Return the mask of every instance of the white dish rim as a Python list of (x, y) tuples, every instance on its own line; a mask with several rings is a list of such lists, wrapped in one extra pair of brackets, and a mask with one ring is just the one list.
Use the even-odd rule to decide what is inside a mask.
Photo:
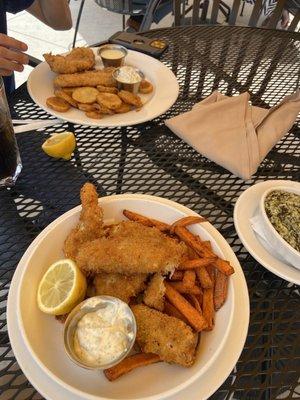
[[(112, 399), (114, 398), (100, 397), (86, 393), (67, 384), (54, 374), (46, 367), (44, 365), (35, 354), (26, 336), (23, 324), (20, 318), (19, 325), (23, 339), (29, 351), (29, 348), (33, 359), (44, 373), (61, 386), (65, 388), (70, 392), (89, 400)], [(167, 204), (174, 207), (188, 215), (198, 215), (198, 214), (184, 206), (172, 201), (155, 196), (139, 194), (124, 194), (120, 195), (114, 195), (101, 198), (103, 202), (117, 199), (118, 198), (126, 198), (152, 200)], [(157, 400), (175, 395), (186, 389), (199, 378), (195, 373), (190, 379), (170, 390), (155, 395), (139, 398), (145, 400)], [(52, 227), (54, 225), (64, 220), (74, 213), (81, 209), (81, 206), (79, 205), (65, 213), (46, 227), (34, 241), (32, 244), (31, 254), (33, 250)], [(231, 252), (237, 264), (240, 265), (230, 246), (219, 232), (209, 223), (205, 223), (205, 228), (212, 236), (223, 252), (224, 246)], [(227, 332), (213, 359), (212, 362), (208, 363), (205, 367), (201, 369), (201, 375), (205, 374), (211, 365), (215, 362), (223, 348), (229, 334), (232, 323), (235, 306), (235, 302), (233, 302), (233, 309), (228, 326)], [(247, 290), (248, 308), (248, 319), (243, 342), (244, 343), (246, 338), (249, 322), (249, 300), (248, 291)], [(30, 254), (27, 255), (27, 263), (30, 258)], [(21, 277), (25, 274), (22, 270)], [(19, 299), (19, 288), (18, 289), (18, 301)], [(123, 398), (122, 400), (132, 400)], [(233, 300), (234, 298), (234, 290), (233, 292)]]
[[(34, 71), (38, 68), (41, 68), (41, 66), (46, 64), (46, 61), (44, 61), (39, 64), (31, 71), (29, 75), (26, 83), (28, 92), (32, 100), (36, 104), (42, 109), (49, 114), (58, 118), (65, 122), (68, 122), (76, 125), (89, 126), (93, 126), (101, 128), (109, 128), (138, 125), (153, 120), (161, 115), (170, 109), (174, 104), (177, 100), (179, 93), (179, 84), (177, 79), (173, 71), (160, 61), (155, 58), (143, 53), (136, 51), (128, 49), (128, 54), (138, 54), (147, 59), (147, 57), (152, 59), (161, 64), (167, 69), (168, 69), (173, 81), (172, 86), (174, 90), (174, 96), (168, 99), (170, 100), (164, 104), (166, 105), (149, 117), (141, 118), (143, 119), (137, 122), (133, 121), (126, 121), (118, 123), (105, 123), (105, 117), (104, 119), (97, 120), (86, 117), (86, 122), (79, 119), (66, 117), (65, 113), (60, 113), (50, 109), (49, 107), (36, 101), (36, 97), (32, 90), (32, 80), (34, 75)], [(154, 94), (148, 103), (152, 102), (155, 96), (155, 92)], [(91, 47), (94, 50), (99, 48), (97, 47)], [(70, 52), (64, 52), (63, 55)]]

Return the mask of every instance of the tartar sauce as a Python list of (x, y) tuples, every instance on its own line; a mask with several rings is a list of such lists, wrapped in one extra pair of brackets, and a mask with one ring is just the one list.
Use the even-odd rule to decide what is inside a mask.
[(142, 80), (141, 76), (140, 75), (133, 67), (129, 66), (122, 66), (124, 67), (120, 67), (118, 71), (117, 80), (122, 83), (136, 83)]
[(82, 360), (86, 364), (95, 366), (99, 366), (110, 363), (122, 356), (127, 351), (132, 333), (128, 329), (129, 320), (128, 317), (128, 311), (125, 304), (108, 304), (103, 308), (97, 309), (84, 315), (78, 322), (74, 335), (74, 351), (78, 358)]

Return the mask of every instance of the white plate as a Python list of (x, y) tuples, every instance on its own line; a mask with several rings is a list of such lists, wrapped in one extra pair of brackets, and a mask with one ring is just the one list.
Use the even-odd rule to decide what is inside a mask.
[(278, 186), (294, 187), (299, 186), (299, 183), (286, 180), (272, 180), (262, 182), (261, 182), (252, 186), (243, 192), (238, 199), (235, 205), (234, 212), (234, 222), (236, 230), (241, 241), (250, 254), (262, 265), (270, 271), (280, 277), (290, 282), (300, 285), (300, 271), (293, 267), (276, 258), (264, 248), (258, 237), (251, 227), (250, 219), (254, 216), (258, 207), (261, 196), (268, 188), (274, 188)]
[[(226, 258), (232, 262), (235, 268), (236, 272), (231, 280), (235, 298), (235, 306), (242, 306), (238, 314), (234, 311), (234, 315), (239, 315), (236, 321), (239, 334), (234, 340), (228, 353), (228, 344), (224, 346), (219, 358), (209, 370), (199, 379), (203, 382), (203, 377), (209, 374), (210, 378), (204, 381), (208, 384), (197, 386), (197, 399), (199, 399), (199, 389), (202, 394), (200, 398), (206, 398), (214, 392), (222, 383), (226, 378), (234, 366), (243, 347), (247, 331), (249, 318), (249, 303), (247, 289), (242, 271), (235, 256), (229, 246), (219, 233), (209, 224), (205, 229), (211, 235), (213, 232), (213, 237), (221, 248)], [(8, 327), (12, 345), (18, 360), (25, 373), (39, 391), (46, 397), (55, 399), (55, 387), (62, 387), (58, 382), (54, 383), (57, 379), (52, 379), (35, 363), (26, 346), (20, 344), (21, 338), (19, 331), (20, 326), (16, 327), (15, 307), (16, 301), (16, 294), (24, 267), (40, 240), (35, 240), (26, 253), (20, 262), (12, 283), (9, 295), (8, 308)], [(155, 198), (157, 203), (157, 200), (175, 208), (183, 214), (194, 214), (193, 212), (175, 203), (165, 200)], [(152, 196), (129, 195), (132, 199), (143, 198), (154, 201)], [(189, 388), (177, 395), (170, 398), (174, 399), (181, 398), (181, 393), (192, 393)], [(73, 391), (71, 397), (67, 397), (68, 389), (62, 391), (66, 393), (66, 397), (61, 393), (60, 398), (69, 398), (76, 399)], [(111, 386), (112, 395), (114, 397), (115, 387)], [(232, 335), (237, 330), (232, 328), (229, 333)], [(112, 196), (113, 198), (128, 197), (128, 195), (122, 196)], [(32, 360), (25, 363), (24, 359)], [(160, 376), (160, 371), (153, 371), (153, 373), (157, 372)], [(100, 384), (100, 380), (98, 376), (98, 385)], [(228, 354), (224, 358), (224, 352)], [(189, 387), (195, 387), (194, 383)], [(78, 398), (88, 398), (80, 396)], [(223, 363), (221, 360), (227, 360)], [(51, 383), (49, 386), (49, 378)]]
[[(50, 69), (47, 63), (43, 62), (36, 66), (30, 74), (27, 83), (28, 92), (35, 103), (50, 114), (62, 119), (76, 124), (106, 127), (123, 126), (128, 126), (142, 123), (153, 119), (167, 111), (175, 102), (178, 96), (179, 90), (179, 86), (176, 78), (172, 71), (162, 63), (154, 58), (139, 52), (128, 50), (128, 54), (126, 58), (126, 64), (131, 65), (139, 69), (144, 73), (146, 78), (154, 84), (154, 92), (149, 95), (141, 95), (143, 103), (147, 103), (138, 111), (132, 111), (122, 114), (108, 115), (99, 120), (88, 118), (83, 111), (73, 108), (64, 113), (60, 113), (49, 108), (46, 104), (46, 99), (51, 96), (54, 96), (53, 81), (56, 75)], [(100, 65), (99, 56), (96, 55), (98, 69)]]

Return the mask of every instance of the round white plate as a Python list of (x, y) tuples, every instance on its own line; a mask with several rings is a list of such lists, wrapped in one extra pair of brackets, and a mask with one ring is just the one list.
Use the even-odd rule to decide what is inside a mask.
[(236, 230), (241, 241), (249, 253), (262, 265), (267, 269), (278, 276), (290, 282), (300, 285), (300, 271), (293, 267), (276, 258), (264, 248), (251, 226), (250, 220), (255, 214), (258, 207), (261, 196), (267, 189), (282, 186), (298, 187), (300, 183), (286, 180), (270, 180), (255, 184), (243, 192), (238, 199), (235, 205), (234, 212), (234, 222)]
[[(175, 102), (178, 96), (179, 90), (179, 86), (176, 77), (170, 69), (158, 60), (154, 58), (139, 52), (128, 50), (128, 54), (126, 58), (126, 65), (131, 65), (141, 70), (145, 76), (154, 86), (154, 91), (148, 95), (141, 95), (142, 100), (145, 105), (138, 111), (134, 110), (123, 114), (108, 115), (99, 120), (88, 118), (83, 111), (73, 108), (64, 113), (57, 112), (50, 108), (46, 104), (46, 99), (54, 95), (53, 81), (56, 75), (50, 68), (46, 62), (41, 63), (33, 69), (29, 76), (27, 83), (28, 92), (35, 103), (50, 114), (62, 119), (76, 124), (106, 127), (123, 126), (129, 126), (142, 123), (153, 119), (167, 111)], [(96, 50), (98, 49), (93, 49), (95, 53), (97, 63), (96, 68), (101, 68), (101, 62)]]
[[(249, 317), (249, 302), (247, 288), (241, 268), (231, 249), (222, 236), (209, 224), (209, 234), (213, 234), (213, 238), (221, 248), (224, 255), (234, 265), (236, 273), (231, 277), (231, 285), (234, 291), (235, 303), (234, 311), (232, 321), (235, 320), (235, 330), (232, 325), (221, 353), (218, 358), (204, 374), (204, 375), (190, 386), (179, 394), (170, 396), (173, 400), (181, 398), (185, 393), (191, 398), (204, 399), (211, 395), (224, 381), (233, 368), (238, 358), (243, 347), (247, 332)], [(23, 341), (15, 311), (16, 299), (19, 284), (24, 267), (40, 240), (37, 238), (32, 244), (27, 251), (20, 262), (13, 279), (9, 295), (8, 306), (8, 326), (11, 342), (17, 359), (28, 378), (39, 391), (46, 397), (50, 399), (57, 399), (57, 390), (60, 390), (60, 399), (76, 399), (74, 392), (70, 393), (67, 389), (62, 387), (55, 379), (51, 379), (49, 375), (36, 364)], [(169, 201), (156, 198), (154, 199), (175, 207), (184, 214), (196, 214), (186, 208)], [(112, 196), (113, 197), (130, 197), (134, 199), (143, 197), (153, 201), (153, 196), (128, 195)], [(232, 336), (231, 345), (227, 343)], [(203, 383), (198, 385), (198, 380)], [(235, 310), (238, 305), (238, 312)], [(233, 335), (238, 331), (238, 335)], [(84, 397), (80, 396), (78, 398), (82, 399)]]

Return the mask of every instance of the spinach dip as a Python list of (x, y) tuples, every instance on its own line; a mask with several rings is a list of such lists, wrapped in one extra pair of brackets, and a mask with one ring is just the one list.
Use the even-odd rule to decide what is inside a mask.
[(275, 190), (268, 194), (265, 200), (265, 210), (268, 217), (273, 226), (283, 239), (291, 245), (295, 250), (300, 251), (300, 196), (294, 193), (287, 192), (282, 190)]

